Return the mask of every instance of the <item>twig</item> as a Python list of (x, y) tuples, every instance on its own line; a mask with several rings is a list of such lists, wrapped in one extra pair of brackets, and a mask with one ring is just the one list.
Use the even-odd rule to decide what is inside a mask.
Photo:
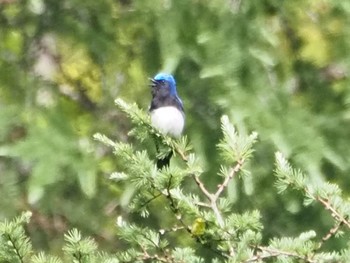
[[(179, 214), (179, 210), (176, 206), (175, 201), (172, 196), (170, 190), (172, 176), (170, 176), (168, 184), (165, 195), (168, 200), (169, 200), (170, 204), (171, 211), (174, 213), (176, 218), (186, 231), (192, 235), (192, 237), (194, 237), (192, 231), (192, 229), (183, 221), (182, 216), (183, 215)], [(201, 244), (206, 246), (207, 247), (212, 251), (223, 257), (228, 258), (228, 254), (227, 256), (223, 251), (217, 250), (213, 248), (207, 244), (206, 243), (204, 244), (200, 242)], [(214, 207), (216, 207), (216, 208), (219, 218), (221, 218), (221, 220), (223, 225), (223, 221), (215, 202)], [(197, 178), (199, 183), (204, 186), (199, 180), (199, 178)], [(213, 206), (211, 205), (210, 207), (214, 210)], [(180, 229), (178, 226), (177, 229)], [(200, 241), (197, 239), (196, 237), (197, 241)]]
[(206, 207), (207, 208), (211, 208), (210, 204), (208, 204), (204, 202), (198, 202), (194, 201), (194, 203), (198, 206)]
[(164, 263), (170, 262), (174, 262), (173, 258), (168, 256), (169, 255), (162, 256), (162, 257), (156, 254), (154, 255), (150, 255), (145, 248), (141, 246), (141, 248), (143, 252), (143, 256), (138, 258), (144, 261), (147, 260), (156, 260), (160, 262), (166, 262)]
[(141, 208), (145, 207), (147, 205), (157, 198), (163, 194), (161, 193), (156, 194), (158, 195), (153, 195), (153, 197), (144, 202), (140, 207)]
[(183, 227), (191, 234), (192, 234), (190, 227), (182, 220), (182, 217), (180, 213), (179, 215), (179, 209), (176, 207), (175, 202), (170, 192), (171, 180), (172, 180), (172, 176), (171, 174), (169, 180), (165, 195), (168, 200), (169, 200), (170, 204), (171, 211), (174, 213), (176, 218)]
[(214, 213), (217, 219), (218, 223), (221, 228), (223, 228), (225, 224), (224, 223), (223, 217), (222, 216), (217, 206), (216, 201), (212, 200), (211, 202), (211, 206)]
[(331, 216), (338, 221), (350, 228), (350, 221), (349, 221), (344, 217), (340, 214), (338, 212), (328, 201), (328, 200), (315, 195), (309, 191), (309, 189), (305, 187), (304, 190), (306, 193), (308, 195), (314, 199), (320, 202), (326, 209), (327, 210), (331, 211)]
[[(219, 187), (215, 194), (211, 194), (206, 188), (202, 181), (198, 178), (200, 177), (194, 175), (193, 177), (196, 183), (200, 189), (210, 202), (210, 206), (214, 213), (217, 220), (218, 225), (222, 228), (226, 225), (223, 218), (217, 205), (217, 201), (221, 194), (227, 186), (230, 180), (234, 177), (236, 173), (240, 171), (244, 162), (244, 159), (239, 159), (241, 160), (238, 160), (236, 165), (232, 168), (230, 174), (225, 178), (223, 182)], [(233, 256), (235, 253), (233, 246), (229, 246), (230, 256)]]
[(175, 152), (178, 153), (181, 158), (184, 162), (187, 162), (188, 160), (187, 155), (186, 157), (185, 153), (178, 149), (178, 147), (175, 147)]
[(229, 182), (234, 176), (237, 172), (239, 172), (244, 162), (244, 159), (240, 159), (239, 161), (238, 159), (236, 166), (232, 169), (230, 175), (226, 177), (224, 181), (219, 187), (217, 191), (214, 195), (214, 198), (217, 199), (219, 199), (218, 198), (222, 192), (227, 186)]
[(9, 234), (7, 234), (6, 237), (9, 241), (12, 246), (14, 251), (15, 251), (15, 253), (17, 256), (20, 262), (22, 263), (24, 262), (23, 255), (22, 256), (19, 250), (19, 247), (17, 247), (16, 242), (16, 240), (12, 239), (11, 235)]
[(324, 235), (319, 243), (319, 245), (317, 249), (320, 249), (324, 243), (337, 233), (339, 229), (343, 224), (343, 222), (337, 222), (337, 224), (330, 229), (325, 236)]
[(161, 229), (158, 231), (160, 235), (164, 235), (164, 234), (172, 232), (177, 232), (175, 231), (186, 229), (182, 226), (178, 226), (176, 225), (171, 228), (169, 229)]
[(342, 222), (339, 222), (339, 223), (329, 230), (329, 231), (322, 239), (323, 242), (325, 242), (330, 239), (333, 235), (335, 235), (337, 231), (338, 231), (342, 224)]
[(247, 263), (251, 262), (260, 261), (261, 259), (273, 257), (284, 256), (291, 257), (303, 260), (306, 262), (311, 263), (315, 263), (317, 262), (313, 260), (304, 256), (298, 255), (298, 254), (286, 251), (284, 251), (272, 248), (260, 246), (256, 247), (262, 252), (269, 253), (267, 254), (260, 254), (260, 253), (245, 261), (243, 262)]
[(219, 197), (217, 197), (209, 192), (201, 181), (198, 176), (193, 176), (194, 179), (197, 184), (201, 190), (210, 202), (210, 206), (212, 209), (217, 219), (219, 226), (222, 227), (224, 226), (224, 221), (218, 208), (216, 203), (218, 198)]
[(224, 220), (221, 215), (220, 211), (216, 203), (218, 197), (210, 193), (209, 192), (202, 182), (199, 178), (198, 176), (193, 176), (193, 177), (197, 184), (199, 188), (208, 199), (210, 203), (210, 206), (214, 213), (220, 227), (222, 227), (225, 225)]
[[(193, 174), (193, 178), (196, 183), (200, 189), (209, 201), (209, 204), (203, 203), (197, 204), (199, 205), (211, 208), (212, 209), (217, 221), (218, 225), (222, 228), (224, 228), (225, 224), (224, 220), (219, 209), (217, 205), (217, 201), (219, 198), (221, 194), (228, 185), (230, 180), (240, 171), (243, 165), (244, 161), (244, 159), (239, 159), (236, 165), (231, 169), (230, 174), (226, 177), (225, 178), (223, 182), (218, 188), (215, 194), (210, 193), (205, 186), (198, 176), (194, 175)], [(184, 162), (187, 162), (187, 156), (180, 150), (175, 146), (173, 149), (177, 152)], [(229, 256), (234, 256), (235, 252), (234, 248), (229, 244)], [(168, 190), (168, 196), (170, 196), (170, 192)]]
[(329, 209), (332, 213), (332, 217), (339, 221), (343, 224), (350, 228), (350, 222), (343, 217), (343, 216), (338, 213), (334, 207), (332, 207), (330, 203), (326, 200), (320, 197), (317, 197), (316, 200), (317, 200), (323, 204), (328, 211)]
[(194, 175), (193, 177), (196, 183), (205, 196), (206, 196), (210, 203), (210, 207), (211, 207), (217, 219), (219, 226), (222, 227), (224, 226), (224, 221), (220, 212), (217, 206), (217, 201), (220, 196), (220, 195), (227, 186), (230, 180), (234, 177), (236, 173), (240, 171), (244, 162), (244, 159), (239, 159), (235, 167), (231, 170), (230, 174), (226, 177), (224, 181), (219, 187), (215, 194), (211, 194), (206, 188), (202, 181), (198, 178), (200, 177)]
[(211, 200), (212, 202), (213, 196), (206, 188), (199, 178), (199, 177), (194, 175), (193, 177), (196, 183), (200, 189), (211, 203)]

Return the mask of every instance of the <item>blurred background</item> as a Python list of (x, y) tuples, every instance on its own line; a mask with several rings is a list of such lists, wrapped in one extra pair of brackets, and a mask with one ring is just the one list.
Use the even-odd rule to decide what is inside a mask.
[[(349, 76), (350, 54), (350, 2), (341, 0), (297, 0), (293, 1), (267, 0), (254, 1), (228, 0), (177, 1), (173, 0), (0, 0), (0, 219), (10, 218), (25, 210), (33, 210), (33, 217), (28, 229), (36, 248), (60, 254), (64, 232), (74, 227), (95, 238), (103, 249), (112, 252), (119, 248), (114, 226), (117, 215), (123, 215), (127, 220), (140, 222), (140, 217), (127, 211), (132, 192), (130, 186), (110, 183), (106, 178), (118, 168), (118, 162), (110, 151), (92, 140), (93, 133), (100, 132), (115, 140), (134, 142), (127, 134), (131, 123), (114, 105), (114, 99), (120, 97), (147, 110), (150, 99), (148, 79), (160, 71), (173, 73), (177, 81), (178, 92), (184, 102), (187, 120), (185, 132), (201, 159), (205, 170), (203, 178), (209, 189), (215, 189), (220, 180), (217, 174), (221, 161), (215, 150), (215, 146), (220, 138), (220, 116), (226, 113), (240, 132), (246, 134), (256, 131), (260, 135), (253, 158), (247, 168), (248, 174), (230, 184), (228, 194), (233, 203), (232, 210), (236, 212), (259, 209), (264, 223), (264, 241), (273, 236), (287, 236), (313, 229), (324, 235), (333, 225), (328, 213), (319, 205), (304, 208), (302, 196), (292, 192), (281, 197), (273, 186), (274, 152), (280, 150), (290, 159), (294, 166), (303, 170), (313, 184), (326, 180), (339, 184), (347, 197), (350, 189), (350, 83)], [(341, 238), (328, 243), (328, 248), (336, 249), (344, 245)], [(164, 219), (164, 213), (155, 213), (153, 223)], [(195, 185), (188, 186), (197, 192)]]

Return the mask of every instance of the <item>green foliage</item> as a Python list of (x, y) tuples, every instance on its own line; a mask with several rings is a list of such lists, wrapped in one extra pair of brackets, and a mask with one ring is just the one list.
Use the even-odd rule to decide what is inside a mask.
[(24, 230), (25, 225), (28, 224), (32, 215), (31, 212), (25, 212), (20, 216), (9, 222), (6, 220), (0, 224), (0, 262), (18, 262), (22, 263), (26, 262), (35, 263), (50, 263), (73, 262), (80, 262), (78, 263), (89, 262), (117, 263), (120, 261), (105, 253), (99, 252), (96, 244), (94, 240), (90, 238), (82, 238), (81, 234), (77, 229), (73, 229), (64, 235), (66, 244), (62, 249), (66, 257), (63, 258), (67, 260), (66, 262), (55, 256), (47, 255), (42, 252), (38, 252), (37, 254), (33, 255), (32, 243)]
[[(96, 191), (96, 164), (93, 157), (89, 155), (82, 154), (82, 151), (87, 151), (90, 145), (84, 145), (83, 141), (79, 144), (74, 135), (71, 131), (67, 120), (58, 113), (45, 113), (37, 112), (36, 118), (32, 119), (37, 125), (32, 125), (28, 132), (26, 140), (10, 146), (6, 147), (7, 156), (14, 156), (20, 158), (25, 161), (33, 163), (32, 171), (32, 175), (28, 183), (28, 199), (30, 203), (35, 203), (44, 196), (44, 190), (46, 185), (53, 184), (61, 180), (65, 179), (64, 172), (65, 169), (70, 170), (76, 175), (81, 185), (83, 192), (88, 196), (93, 196)], [(39, 161), (44, 159), (45, 162)], [(37, 139), (40, 136), (41, 140)]]
[[(346, 190), (350, 187), (348, 176), (350, 169), (350, 130), (349, 25), (350, 9), (347, 1), (339, 0), (252, 1), (100, 0), (21, 0), (5, 0), (0, 3), (0, 203), (0, 219), (11, 218), (25, 210), (34, 212), (27, 229), (35, 246), (46, 253), (33, 255), (62, 255), (63, 234), (74, 226), (95, 238), (107, 252), (126, 245), (115, 236), (115, 218), (121, 215), (124, 220), (153, 230), (162, 221), (166, 231), (175, 219), (167, 207), (167, 197), (160, 190), (168, 185), (175, 204), (182, 206), (187, 225), (192, 227), (199, 220), (205, 220), (204, 230), (216, 232), (215, 226), (225, 226), (232, 213), (240, 215), (260, 210), (259, 224), (264, 228), (243, 235), (249, 242), (256, 233), (261, 234), (262, 244), (266, 245), (274, 237), (298, 237), (299, 233), (314, 229), (317, 241), (340, 223), (339, 229), (314, 257), (315, 261), (346, 261), (347, 244), (346, 222), (349, 210)], [(186, 113), (185, 136), (178, 141), (162, 136), (149, 125), (147, 112), (150, 96), (147, 79), (160, 71), (174, 73)], [(173, 255), (202, 255), (205, 261), (216, 256), (210, 250), (200, 247), (188, 248), (194, 240), (181, 231), (170, 234), (172, 243), (182, 240)], [(204, 183), (208, 193), (215, 193), (241, 158), (245, 161), (216, 200), (217, 211), (213, 214), (198, 207), (198, 203), (211, 203), (212, 196), (204, 194), (193, 180)], [(152, 167), (154, 159), (162, 157), (175, 150), (170, 168), (161, 172)], [(110, 147), (93, 141), (92, 136), (97, 132), (108, 135), (113, 143)], [(227, 116), (232, 124), (222, 136), (220, 125), (220, 116)], [(124, 153), (112, 156), (114, 145), (129, 152), (133, 159), (130, 166)], [(276, 159), (276, 183), (272, 176), (275, 151), (282, 151), (285, 157)], [(117, 96), (136, 103), (120, 105), (117, 111), (113, 102)], [(339, 212), (334, 219), (324, 208), (328, 205)], [(277, 257), (269, 261), (295, 261), (299, 259)], [(259, 135), (258, 144), (252, 132), (257, 131)], [(236, 140), (246, 140), (237, 148)], [(135, 128), (130, 131), (130, 118)], [(206, 232), (198, 238), (206, 240)], [(293, 169), (289, 162), (300, 169)], [(113, 181), (106, 180), (112, 174)]]
[(239, 137), (234, 128), (232, 124), (230, 124), (227, 116), (223, 116), (221, 120), (222, 126), (221, 128), (223, 132), (224, 136), (222, 142), (218, 146), (222, 153), (223, 158), (226, 159), (229, 163), (233, 163), (242, 160), (246, 160), (251, 156), (252, 152), (252, 147), (257, 137), (257, 133), (254, 133), (247, 138), (243, 137)]
[(306, 183), (305, 177), (300, 170), (293, 169), (281, 153), (276, 153), (276, 175), (278, 179), (276, 185), (280, 192), (284, 192), (288, 187), (292, 187), (302, 192), (306, 199), (305, 199), (304, 203), (308, 205), (313, 202), (317, 201), (323, 205), (326, 209), (330, 211), (333, 218), (340, 224), (344, 224), (350, 228), (349, 220), (350, 216), (350, 204), (349, 200), (343, 198), (342, 193), (338, 185), (327, 182), (323, 182), (317, 185), (316, 184), (312, 185)]
[[(226, 116), (222, 118), (222, 128), (223, 138), (219, 143), (219, 150), (224, 152), (231, 164), (217, 173), (221, 175), (222, 182), (212, 193), (201, 179), (200, 165), (194, 168), (195, 153), (180, 148), (176, 139), (164, 136), (153, 128), (148, 117), (135, 104), (130, 105), (119, 99), (116, 105), (127, 113), (135, 125), (133, 134), (142, 143), (156, 134), (158, 141), (178, 154), (175, 158), (182, 162), (174, 162), (171, 166), (158, 170), (154, 161), (149, 158), (148, 150), (136, 150), (131, 144), (116, 142), (101, 134), (95, 134), (95, 139), (112, 148), (120, 164), (119, 171), (112, 174), (111, 179), (117, 183), (131, 184), (135, 189), (130, 206), (131, 211), (144, 218), (140, 223), (128, 223), (128, 219), (119, 215), (116, 222), (116, 231), (119, 241), (128, 249), (116, 251), (114, 256), (101, 252), (93, 239), (83, 237), (77, 229), (70, 230), (64, 236), (65, 244), (62, 249), (64, 255), (62, 259), (33, 251), (31, 242), (24, 230), (24, 225), (28, 223), (32, 214), (28, 212), (10, 222), (6, 221), (0, 224), (0, 261), (9, 262), (47, 262), (58, 263), (63, 261), (87, 263), (100, 262), (110, 263), (129, 262), (219, 262), (348, 262), (350, 254), (347, 247), (337, 251), (324, 251), (323, 247), (330, 239), (341, 237), (341, 228), (350, 229), (350, 207), (348, 201), (342, 198), (338, 185), (327, 183), (317, 185), (308, 183), (304, 174), (299, 170), (294, 170), (281, 153), (276, 153), (276, 186), (282, 194), (290, 188), (300, 191), (306, 199), (321, 205), (329, 211), (334, 220), (334, 226), (323, 237), (313, 230), (296, 234), (297, 237), (275, 237), (264, 240), (262, 217), (259, 211), (255, 210), (242, 213), (232, 213), (232, 204), (225, 193), (231, 180), (238, 180), (237, 175), (252, 155), (257, 134), (245, 136), (240, 135)], [(152, 222), (155, 213), (161, 213), (171, 219)], [(196, 185), (199, 195), (194, 194), (185, 187), (185, 182)], [(186, 142), (187, 149), (191, 149)]]
[(97, 249), (97, 246), (95, 242), (91, 239), (90, 238), (82, 239), (80, 232), (76, 229), (73, 229), (66, 234), (65, 233), (65, 238), (66, 244), (63, 248), (63, 252), (64, 251), (70, 256), (72, 261), (81, 262), (93, 262), (93, 260), (92, 256)]
[(32, 259), (31, 259), (33, 263), (59, 263), (63, 262), (58, 258), (53, 256), (48, 256), (41, 252), (41, 253), (38, 254), (32, 257)]
[(32, 246), (29, 239), (26, 235), (23, 226), (26, 223), (28, 223), (31, 216), (31, 212), (25, 212), (21, 216), (10, 222), (6, 220), (0, 224), (0, 261), (3, 262), (20, 262), (18, 263), (26, 262), (30, 256), (32, 252)]
[[(171, 166), (162, 170), (157, 170), (155, 165), (148, 157), (146, 152), (135, 151), (131, 146), (120, 143), (115, 143), (102, 134), (94, 135), (96, 139), (113, 148), (117, 157), (127, 164), (124, 168), (128, 176), (123, 171), (112, 177), (134, 184), (137, 189), (137, 194), (133, 199), (132, 208), (142, 216), (152, 216), (151, 204), (159, 197), (164, 199), (161, 205), (173, 215), (173, 220), (165, 226), (166, 222), (161, 221), (159, 226), (152, 224), (153, 230), (149, 228), (127, 223), (120, 216), (117, 222), (119, 236), (126, 241), (128, 247), (132, 246), (132, 249), (122, 253), (119, 257), (122, 261), (131, 262), (145, 261), (151, 259), (162, 262), (177, 262), (174, 255), (173, 247), (178, 247), (184, 244), (184, 239), (170, 240), (166, 234), (173, 231), (179, 235), (185, 234), (204, 249), (208, 249), (212, 251), (211, 259), (219, 262), (253, 262), (272, 258), (276, 258), (277, 262), (293, 262), (297, 260), (301, 262), (344, 262), (340, 252), (325, 253), (319, 251), (325, 242), (338, 233), (340, 226), (349, 227), (348, 214), (344, 214), (348, 203), (341, 198), (336, 186), (328, 184), (317, 186), (311, 191), (301, 171), (293, 169), (280, 153), (276, 153), (276, 186), (282, 193), (289, 187), (302, 191), (303, 195), (307, 198), (318, 202), (331, 212), (335, 220), (335, 225), (326, 236), (318, 239), (314, 230), (300, 234), (298, 238), (271, 238), (267, 246), (263, 245), (261, 217), (259, 211), (247, 212), (240, 214), (232, 214), (229, 201), (222, 195), (229, 182), (241, 170), (244, 163), (251, 156), (257, 135), (243, 136), (238, 134), (225, 115), (222, 119), (222, 129), (224, 138), (219, 145), (219, 149), (225, 153), (227, 161), (231, 161), (231, 168), (222, 168), (220, 172), (223, 177), (223, 182), (213, 194), (209, 191), (199, 177), (201, 173), (191, 174), (186, 166), (190, 166), (187, 156), (189, 152), (181, 152), (177, 147), (176, 141), (171, 138), (164, 137), (152, 128), (147, 117), (143, 115), (136, 105), (129, 105), (118, 98), (117, 106), (127, 113), (131, 119), (136, 125), (134, 134), (141, 134), (136, 130), (141, 129), (145, 137), (136, 136), (141, 142), (155, 134), (160, 137), (159, 143), (167, 144), (175, 152), (180, 152), (178, 158), (182, 159), (185, 166)], [(184, 179), (188, 177), (192, 177), (207, 202), (196, 196), (183, 190)], [(197, 262), (205, 259), (199, 256), (193, 258), (187, 262)], [(191, 250), (186, 250), (185, 258), (193, 257)], [(339, 200), (338, 206), (331, 200)], [(345, 205), (345, 210), (340, 208), (340, 204)], [(312, 194), (322, 192), (323, 196)], [(190, 158), (196, 158), (192, 152)], [(184, 233), (179, 233), (181, 229)]]

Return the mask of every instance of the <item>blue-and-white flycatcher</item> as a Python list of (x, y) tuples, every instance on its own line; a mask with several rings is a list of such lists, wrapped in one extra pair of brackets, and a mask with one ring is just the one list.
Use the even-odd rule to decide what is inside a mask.
[[(155, 77), (151, 79), (152, 97), (151, 105), (149, 109), (151, 118), (152, 125), (162, 133), (176, 138), (181, 136), (182, 132), (184, 128), (185, 121), (185, 117), (183, 104), (177, 93), (175, 80), (173, 76), (169, 74), (163, 73), (158, 73)], [(166, 158), (158, 161), (157, 166), (161, 168), (169, 163), (172, 153)]]

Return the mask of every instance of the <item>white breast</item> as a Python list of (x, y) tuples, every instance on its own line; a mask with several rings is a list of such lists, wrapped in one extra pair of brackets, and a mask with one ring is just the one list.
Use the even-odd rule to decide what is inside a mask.
[(166, 106), (168, 107), (161, 107), (152, 111), (151, 112), (151, 119), (152, 125), (163, 133), (171, 136), (178, 137), (180, 136), (183, 130), (185, 121), (183, 113), (175, 107), (171, 106)]

